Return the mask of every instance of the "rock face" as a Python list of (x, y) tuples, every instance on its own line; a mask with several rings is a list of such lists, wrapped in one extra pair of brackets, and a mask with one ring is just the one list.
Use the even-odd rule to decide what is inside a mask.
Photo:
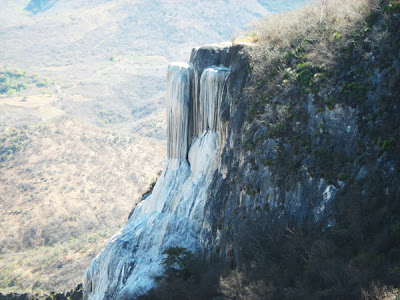
[[(236, 265), (235, 249), (231, 246), (244, 221), (264, 215), (298, 224), (313, 223), (324, 221), (329, 226), (333, 221), (330, 217), (331, 212), (330, 207), (339, 192), (346, 185), (340, 181), (335, 184), (329, 183), (324, 179), (313, 175), (307, 167), (312, 161), (304, 160), (295, 175), (286, 172), (289, 167), (281, 165), (284, 170), (281, 174), (269, 164), (282, 160), (282, 146), (279, 139), (266, 138), (268, 131), (260, 124), (254, 129), (246, 127), (245, 116), (249, 104), (242, 100), (235, 100), (239, 103), (234, 106), (235, 97), (227, 98), (225, 109), (219, 112), (226, 121), (227, 137), (222, 153), (218, 172), (215, 172), (210, 188), (209, 197), (206, 207), (205, 223), (210, 224), (212, 230), (202, 231), (202, 238), (206, 253), (212, 254), (219, 253), (219, 259), (231, 265)], [(357, 131), (355, 109), (338, 107), (321, 115), (316, 113), (317, 108), (311, 98), (308, 102), (308, 121), (303, 125), (311, 131), (323, 120), (326, 130), (330, 130), (334, 136), (333, 140), (342, 143), (346, 140), (344, 147), (351, 147)], [(290, 162), (294, 159), (288, 155), (284, 160)], [(246, 140), (247, 132), (251, 132), (250, 141)], [(247, 148), (246, 143), (251, 144), (251, 149)]]
[[(222, 55), (214, 54), (213, 47), (206, 46), (192, 53), (191, 60), (194, 66), (201, 70), (210, 62), (230, 65), (231, 71), (226, 82), (219, 110), (220, 155), (218, 169), (214, 174), (209, 190), (203, 221), (203, 229), (201, 233), (202, 249), (206, 256), (212, 257), (231, 265), (235, 265), (235, 250), (232, 244), (244, 221), (262, 215), (273, 215), (294, 223), (313, 223), (323, 221), (330, 225), (330, 205), (344, 185), (343, 181), (332, 184), (308, 171), (307, 164), (313, 162), (303, 161), (295, 177), (283, 172), (284, 176), (268, 165), (272, 162), (278, 161), (282, 146), (279, 139), (269, 138), (267, 130), (260, 124), (249, 125), (248, 115), (252, 105), (245, 88), (249, 82), (249, 62), (240, 50), (234, 47), (224, 51)], [(332, 142), (350, 152), (357, 133), (356, 111), (349, 107), (339, 106), (318, 114), (318, 106), (311, 95), (302, 105), (307, 114), (302, 130), (311, 131), (319, 131), (318, 124), (324, 123), (325, 130), (329, 130), (332, 135)], [(293, 158), (288, 156), (285, 160), (289, 161)], [(251, 143), (251, 150), (246, 146)]]
[(226, 115), (230, 115), (231, 106), (237, 94), (241, 91), (246, 81), (247, 67), (244, 56), (239, 55), (246, 45), (219, 44), (206, 46), (193, 50), (190, 64), (179, 63), (171, 64), (168, 69), (167, 104), (168, 146), (168, 161), (150, 196), (143, 200), (134, 210), (126, 226), (110, 240), (106, 247), (91, 264), (85, 273), (84, 282), (84, 299), (119, 299), (136, 297), (148, 291), (154, 284), (154, 276), (160, 275), (162, 271), (161, 263), (164, 249), (178, 246), (194, 251), (203, 249), (214, 234), (210, 232), (211, 226), (208, 222), (210, 212), (206, 210), (210, 185), (218, 168), (220, 153), (225, 142), (227, 127)]

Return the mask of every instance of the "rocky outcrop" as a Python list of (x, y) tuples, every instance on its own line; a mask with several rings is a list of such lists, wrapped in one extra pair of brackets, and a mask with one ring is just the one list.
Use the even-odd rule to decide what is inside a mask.
[[(352, 64), (338, 62), (331, 74), (330, 83), (320, 84), (315, 78), (314, 89), (305, 89), (298, 77), (288, 84), (283, 80), (279, 93), (269, 97), (264, 95), (263, 80), (269, 81), (260, 74), (245, 85), (243, 80), (232, 70), (221, 104), (220, 118), (225, 127), (226, 142), (221, 152), (219, 167), (210, 186), (204, 221), (207, 229), (202, 232), (203, 249), (205, 254), (229, 265), (237, 265), (241, 231), (245, 223), (250, 224), (255, 220), (268, 219), (292, 226), (313, 226), (318, 224), (319, 228), (337, 228), (337, 218), (353, 209), (357, 215), (357, 208), (345, 208), (346, 204), (354, 202), (363, 210), (371, 203), (385, 211), (392, 211), (384, 222), (396, 227), (398, 213), (389, 207), (395, 207), (398, 200), (399, 173), (398, 146), (400, 112), (398, 104), (399, 90), (395, 86), (400, 84), (399, 54), (396, 48), (399, 42), (397, 38), (374, 41), (391, 54), (390, 59), (382, 52), (353, 52)], [(371, 47), (371, 40), (359, 41), (361, 49)], [(245, 76), (242, 68), (238, 75)], [(339, 55), (338, 61), (347, 59)], [(299, 70), (308, 63), (298, 65)], [(211, 57), (205, 53), (203, 57)]]
[[(225, 43), (205, 46), (193, 50), (189, 64), (172, 64), (169, 69), (167, 94), (168, 146), (168, 162), (153, 191), (134, 211), (126, 227), (112, 238), (104, 250), (92, 263), (85, 275), (85, 299), (120, 299), (140, 296), (154, 285), (153, 277), (162, 273), (161, 263), (164, 251), (170, 247), (181, 247), (201, 253), (206, 257), (233, 266), (238, 263), (239, 235), (244, 224), (262, 218), (290, 224), (319, 224), (326, 228), (334, 226), (336, 221), (332, 209), (337, 199), (350, 186), (355, 187), (367, 196), (371, 180), (367, 174), (369, 170), (383, 182), (394, 185), (398, 182), (394, 158), (384, 151), (394, 149), (395, 139), (378, 140), (376, 146), (367, 147), (372, 124), (366, 124), (365, 114), (378, 114), (375, 104), (378, 94), (385, 95), (385, 89), (381, 88), (370, 93), (366, 109), (344, 101), (330, 100), (337, 87), (304, 93), (295, 83), (273, 99), (262, 102), (262, 114), (253, 119), (254, 103), (260, 103), (252, 80), (249, 54), (254, 45)], [(395, 104), (390, 112), (379, 116), (398, 121), (398, 110)], [(382, 191), (392, 197), (395, 191), (389, 186)], [(380, 157), (366, 162), (363, 155)], [(379, 86), (383, 79), (377, 75), (375, 85)], [(398, 68), (395, 76), (400, 79)]]
[[(295, 157), (286, 156), (285, 161), (301, 164), (296, 167), (296, 172), (290, 172), (288, 165), (281, 165), (281, 173), (270, 165), (282, 160), (282, 141), (278, 138), (270, 138), (268, 129), (259, 122), (255, 124), (248, 118), (252, 104), (245, 85), (249, 82), (249, 62), (240, 51), (232, 51), (233, 57), (220, 56), (222, 61), (234, 61), (224, 92), (219, 112), (220, 119), (223, 127), (220, 133), (222, 140), (221, 156), (218, 169), (215, 173), (209, 191), (206, 212), (202, 234), (204, 254), (211, 256), (217, 255), (220, 260), (235, 264), (234, 251), (232, 244), (244, 221), (259, 216), (273, 216), (295, 223), (315, 223), (323, 220), (328, 223), (333, 221), (330, 217), (330, 206), (339, 192), (346, 184), (339, 181), (334, 184), (321, 177), (312, 175), (307, 166), (314, 163), (306, 159), (300, 162), (295, 162)], [(308, 132), (314, 135), (320, 131), (319, 124), (324, 124), (324, 130), (330, 133), (333, 144), (350, 151), (357, 133), (356, 111), (349, 107), (338, 105), (333, 109), (322, 113), (318, 112), (318, 104), (313, 100), (315, 96), (311, 95), (301, 104), (306, 116), (301, 124), (293, 124), (294, 130)], [(207, 60), (218, 61), (213, 55), (213, 48), (204, 48), (200, 53), (196, 53), (191, 56)]]
[(136, 298), (152, 288), (154, 284), (154, 278), (162, 273), (163, 252), (170, 247), (182, 247), (194, 252), (202, 250), (212, 224), (203, 221), (205, 215), (210, 214), (205, 209), (211, 184), (214, 174), (218, 169), (220, 154), (224, 144), (227, 130), (227, 122), (221, 120), (220, 107), (224, 106), (224, 111), (229, 111), (236, 94), (240, 93), (246, 81), (247, 67), (244, 56), (237, 54), (247, 46), (244, 45), (217, 44), (193, 49), (192, 58), (189, 64), (179, 63), (171, 64), (168, 70), (167, 105), (168, 161), (151, 194), (136, 206), (126, 226), (111, 239), (103, 251), (93, 261), (86, 271), (84, 279), (84, 299), (113, 299)]

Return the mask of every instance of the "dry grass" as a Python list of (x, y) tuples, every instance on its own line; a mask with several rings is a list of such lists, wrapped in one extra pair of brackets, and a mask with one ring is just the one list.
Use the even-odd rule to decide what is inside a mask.
[(372, 0), (317, 0), (311, 2), (303, 8), (285, 13), (268, 15), (257, 24), (255, 29), (261, 43), (268, 43), (275, 46), (291, 46), (295, 43), (299, 44), (304, 40), (314, 40), (319, 37), (315, 35), (324, 35), (328, 32), (337, 32), (341, 34), (348, 34), (363, 21), (365, 17), (370, 11), (378, 6), (378, 1)]
[(127, 136), (94, 127), (69, 118), (64, 117), (43, 125), (28, 127), (17, 130), (8, 129), (0, 138), (0, 150), (8, 148), (17, 150), (6, 153), (0, 164), (0, 251), (0, 288), (1, 292), (43, 290), (66, 290), (80, 283), (83, 272), (92, 259), (100, 252), (108, 238), (126, 222), (130, 210), (162, 165), (164, 158), (164, 147), (161, 143), (138, 136)]
[[(303, 8), (285, 13), (268, 15), (255, 25), (254, 32), (257, 37), (257, 41), (260, 46), (253, 54), (258, 63), (256, 63), (253, 70), (255, 74), (260, 74), (265, 73), (265, 69), (274, 69), (284, 65), (287, 60), (293, 58), (300, 61), (305, 60), (322, 68), (332, 67), (336, 63), (335, 58), (338, 50), (346, 46), (353, 41), (348, 37), (353, 34), (356, 29), (363, 28), (366, 16), (375, 10), (379, 8), (379, 0), (317, 0), (311, 2)], [(275, 75), (284, 70), (275, 70)]]
[(56, 287), (59, 292), (68, 290), (70, 286), (76, 285), (81, 282), (82, 272), (97, 254), (106, 244), (109, 238), (118, 228), (112, 228), (104, 230), (98, 230), (97, 232), (85, 234), (76, 238), (72, 238), (68, 241), (49, 246), (44, 246), (29, 248), (23, 251), (6, 253), (1, 255), (0, 264), (0, 290), (5, 293), (24, 291), (34, 294), (38, 293), (43, 294), (48, 293), (48, 286)]
[(363, 290), (363, 300), (396, 300), (400, 299), (400, 289), (392, 287), (384, 286), (377, 284), (373, 284), (371, 289), (367, 291), (368, 290)]

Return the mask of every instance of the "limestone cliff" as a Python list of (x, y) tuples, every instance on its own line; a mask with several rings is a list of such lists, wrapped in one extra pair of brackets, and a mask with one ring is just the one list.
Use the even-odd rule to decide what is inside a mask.
[(225, 143), (227, 128), (226, 115), (231, 104), (246, 84), (247, 65), (240, 53), (246, 45), (221, 44), (202, 47), (193, 51), (190, 63), (177, 63), (169, 65), (167, 79), (167, 107), (168, 161), (151, 194), (142, 201), (134, 210), (125, 228), (114, 236), (103, 251), (92, 263), (86, 272), (84, 280), (85, 298), (96, 299), (119, 299), (123, 297), (138, 297), (150, 289), (154, 284), (154, 277), (162, 273), (161, 263), (164, 251), (170, 247), (183, 247), (195, 252), (204, 248), (209, 236), (212, 224), (207, 222), (210, 211), (204, 210), (208, 200), (209, 188), (215, 172), (218, 172), (221, 152)]
[[(277, 78), (264, 78), (272, 71), (268, 69), (262, 74), (253, 72), (255, 46), (250, 44), (230, 44), (207, 45), (193, 50), (189, 63), (171, 64), (168, 70), (167, 105), (168, 141), (168, 161), (151, 194), (135, 208), (126, 227), (112, 238), (107, 246), (86, 271), (84, 286), (86, 299), (120, 299), (141, 296), (154, 286), (154, 277), (162, 274), (163, 251), (171, 247), (182, 247), (201, 254), (210, 260), (220, 262), (232, 267), (240, 266), (243, 249), (243, 230), (257, 220), (270, 220), (290, 226), (316, 227), (318, 234), (344, 237), (343, 232), (354, 234), (350, 240), (365, 242), (369, 239), (364, 231), (384, 227), (391, 244), (398, 231), (400, 221), (398, 200), (399, 190), (399, 136), (400, 114), (399, 100), (400, 70), (399, 38), (396, 34), (399, 21), (397, 16), (389, 22), (372, 24), (373, 29), (366, 30), (354, 40), (361, 45), (350, 53), (345, 49), (337, 52), (338, 58), (334, 68), (319, 67), (303, 61), (299, 62), (287, 53), (286, 72), (280, 79), (278, 93), (265, 95), (264, 83)], [(323, 284), (341, 284), (336, 290), (329, 290), (330, 295), (343, 296), (343, 285), (333, 272)], [(311, 257), (307, 247), (301, 243), (298, 265), (310, 264), (317, 254)], [(357, 248), (355, 258), (358, 262), (366, 255), (363, 248)], [(288, 297), (289, 290), (281, 289), (277, 297)], [(314, 294), (297, 289), (296, 294), (306, 297)], [(375, 34), (386, 29), (391, 39)], [(360, 221), (360, 230), (356, 232), (353, 225)], [(294, 289), (295, 284), (293, 280), (286, 283)], [(381, 212), (376, 219), (374, 209)]]

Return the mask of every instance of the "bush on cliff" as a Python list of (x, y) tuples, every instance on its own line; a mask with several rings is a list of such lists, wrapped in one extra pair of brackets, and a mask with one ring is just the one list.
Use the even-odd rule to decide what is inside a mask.
[(165, 256), (162, 264), (164, 268), (164, 275), (156, 278), (157, 286), (139, 299), (144, 300), (150, 300), (155, 299), (172, 300), (176, 299), (189, 300), (212, 299), (219, 294), (217, 293), (218, 281), (218, 269), (208, 263), (198, 255), (184, 248), (178, 247), (173, 247), (166, 249), (163, 253)]

